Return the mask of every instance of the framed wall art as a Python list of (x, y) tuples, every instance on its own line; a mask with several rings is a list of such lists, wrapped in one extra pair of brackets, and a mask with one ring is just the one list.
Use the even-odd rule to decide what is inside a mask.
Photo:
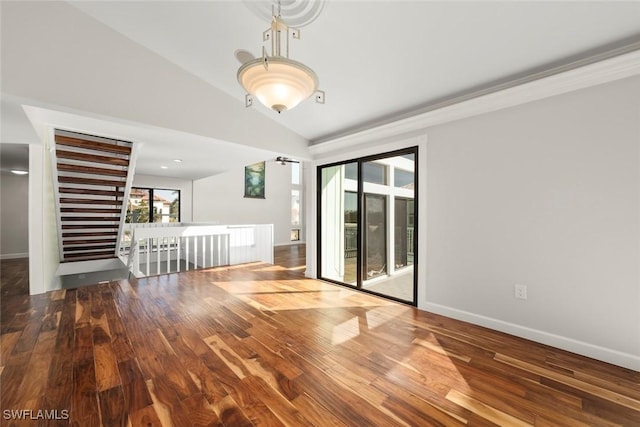
[(265, 198), (265, 161), (257, 163), (245, 167), (244, 180), (244, 198)]

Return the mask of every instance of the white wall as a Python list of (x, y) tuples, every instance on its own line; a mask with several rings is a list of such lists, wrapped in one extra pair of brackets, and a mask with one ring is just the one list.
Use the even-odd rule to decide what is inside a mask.
[[(640, 77), (634, 77), (435, 127), (428, 130), (428, 186), (426, 194), (428, 205), (428, 244), (426, 302), (427, 309), (504, 329), (539, 340), (640, 368), (640, 103)], [(528, 286), (528, 301), (513, 299), (515, 283)]]
[(180, 218), (182, 222), (189, 222), (193, 220), (192, 202), (193, 198), (192, 191), (192, 185), (193, 181), (167, 177), (146, 175), (135, 174), (133, 180), (133, 187), (157, 188), (162, 189), (180, 190)]
[[(419, 209), (418, 308), (475, 323), (640, 371), (640, 101), (640, 76), (553, 96), (496, 111), (496, 102), (487, 102), (488, 113), (453, 121), (449, 118), (465, 108), (426, 115), (423, 120), (447, 123), (414, 129), (411, 122), (383, 126), (378, 140), (373, 130), (311, 149), (316, 159), (313, 170), (307, 171), (307, 194), (316, 194), (315, 166), (413, 145), (426, 133), (426, 142), (419, 144)], [(307, 274), (316, 277), (315, 221), (315, 197), (308, 197)], [(524, 88), (504, 93), (507, 105), (528, 94)], [(514, 299), (515, 283), (528, 286), (528, 300)], [(482, 100), (471, 100), (467, 105), (469, 114), (482, 109)], [(388, 135), (395, 127), (416, 136)]]
[(0, 178), (0, 229), (2, 230), (0, 234), (0, 258), (5, 259), (23, 257), (28, 257), (28, 195), (29, 179), (28, 175), (20, 176), (9, 174), (3, 174)]
[(265, 199), (244, 198), (244, 169), (240, 168), (226, 173), (194, 181), (193, 198), (193, 221), (198, 222), (216, 221), (221, 224), (274, 224), (274, 244), (290, 244), (291, 216), (291, 169), (289, 164), (283, 165), (273, 161), (266, 161), (265, 182)]

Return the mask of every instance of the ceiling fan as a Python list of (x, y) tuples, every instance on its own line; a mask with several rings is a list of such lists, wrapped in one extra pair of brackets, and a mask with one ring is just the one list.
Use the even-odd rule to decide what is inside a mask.
[(275, 161), (280, 163), (282, 165), (286, 165), (286, 163), (300, 163), (300, 161), (288, 158), (289, 157), (279, 156), (277, 157), (276, 157)]

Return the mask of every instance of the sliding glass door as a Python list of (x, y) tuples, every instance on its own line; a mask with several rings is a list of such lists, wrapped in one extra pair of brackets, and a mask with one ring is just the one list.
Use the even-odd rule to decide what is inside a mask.
[(417, 148), (410, 149), (318, 167), (318, 204), (319, 208), (318, 227), (318, 261), (320, 278), (412, 304), (416, 303), (416, 242), (414, 238), (416, 227), (417, 194), (416, 190)]

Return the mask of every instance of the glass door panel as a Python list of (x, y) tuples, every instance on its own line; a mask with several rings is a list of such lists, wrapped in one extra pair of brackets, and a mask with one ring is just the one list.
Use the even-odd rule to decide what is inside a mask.
[(397, 198), (395, 201), (395, 207), (394, 252), (395, 258), (394, 260), (395, 268), (398, 269), (409, 265), (408, 258), (408, 232), (407, 219), (408, 217), (407, 212), (408, 204), (406, 199)]
[(357, 280), (357, 265), (358, 247), (357, 192), (347, 191), (344, 194), (345, 199), (344, 222), (344, 243), (345, 247), (344, 258), (345, 268), (343, 282), (350, 284), (355, 284)]
[(387, 258), (386, 227), (387, 221), (385, 196), (372, 194), (364, 194), (364, 244), (363, 248), (364, 254), (364, 272), (366, 276), (364, 280), (386, 275), (387, 271)]
[(321, 232), (320, 237), (320, 277), (356, 287), (357, 281), (358, 216), (357, 181), (357, 163), (350, 163), (341, 165), (323, 167), (320, 172), (320, 208), (322, 213), (320, 223)]
[(362, 289), (381, 295), (408, 302), (415, 303), (414, 251), (413, 222), (415, 215), (415, 152), (396, 155), (382, 156), (362, 163), (364, 204), (363, 209), (363, 264), (361, 282)]
[(396, 270), (413, 264), (414, 229), (413, 220), (414, 201), (410, 199), (396, 198), (395, 203), (394, 253), (395, 257), (394, 262)]

